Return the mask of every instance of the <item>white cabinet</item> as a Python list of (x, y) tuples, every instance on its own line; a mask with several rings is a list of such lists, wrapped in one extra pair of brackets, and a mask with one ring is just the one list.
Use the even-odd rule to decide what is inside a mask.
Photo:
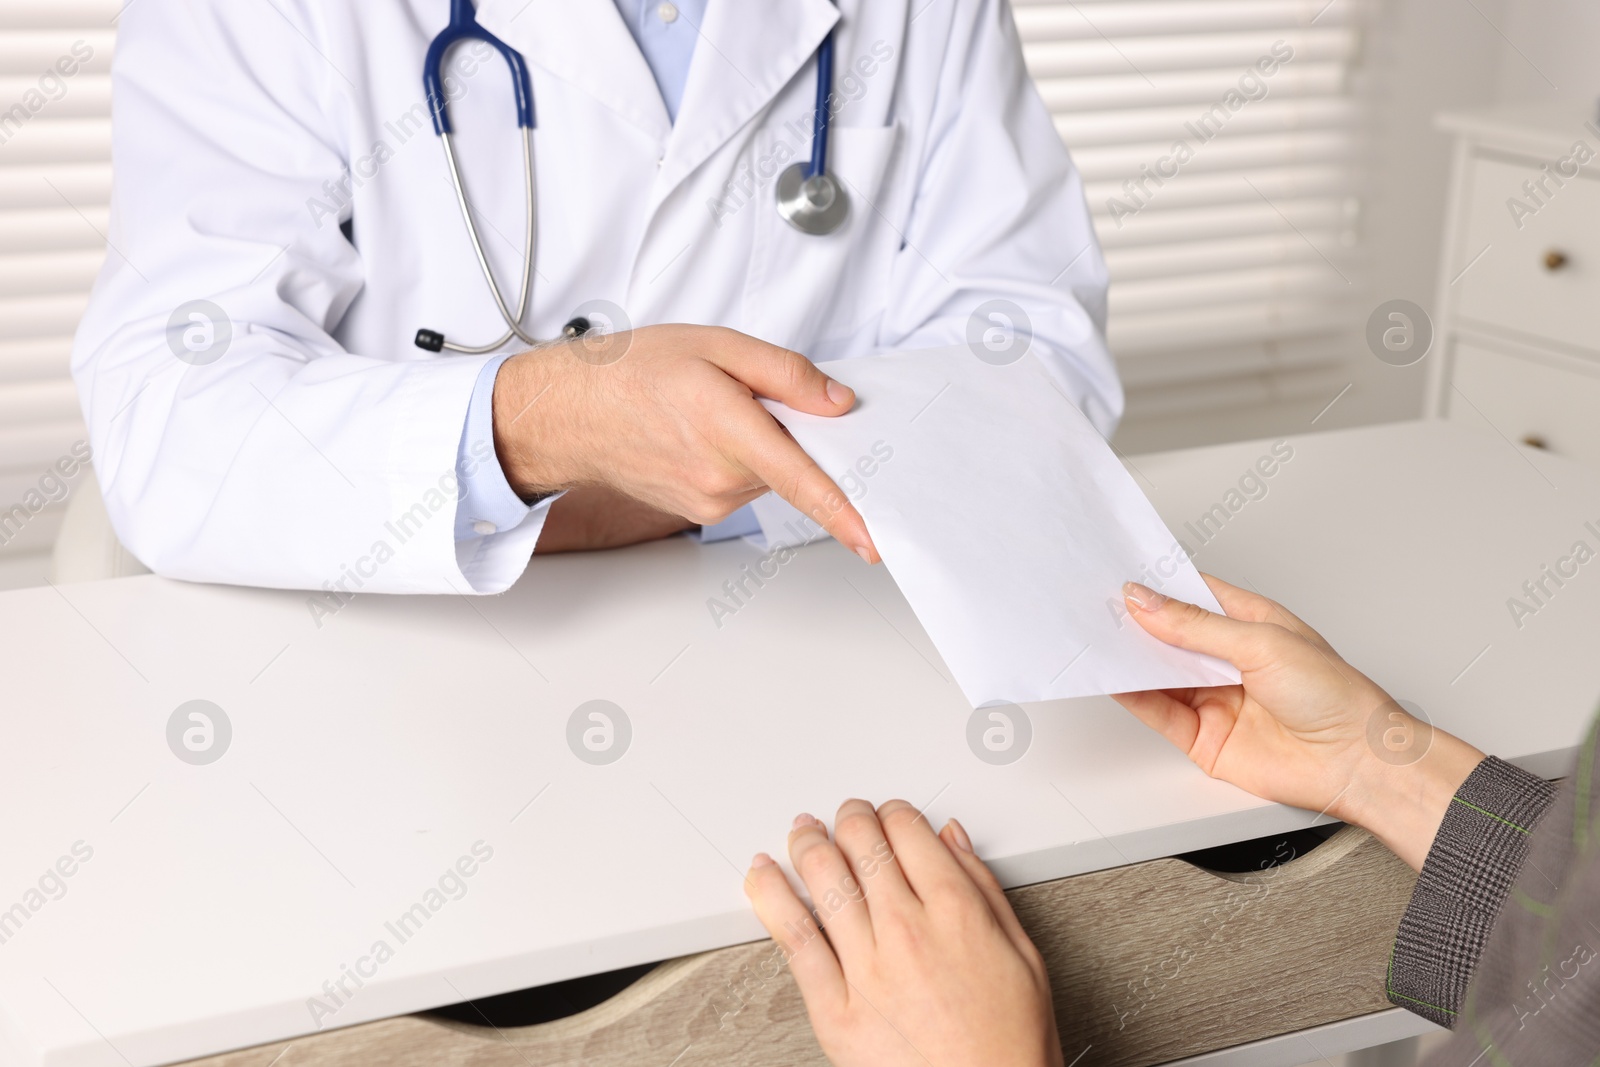
[(1546, 104), (1441, 116), (1440, 125), (1458, 137), (1436, 307), (1438, 335), (1430, 388), (1430, 414), (1494, 429), (1507, 439), (1600, 465), (1600, 126), (1579, 110)]
[(1487, 422), (1510, 440), (1600, 464), (1600, 372), (1580, 362), (1530, 350), (1497, 350), (1461, 337), (1453, 346), (1450, 393), (1442, 399), (1442, 414), (1449, 418), (1479, 424)]

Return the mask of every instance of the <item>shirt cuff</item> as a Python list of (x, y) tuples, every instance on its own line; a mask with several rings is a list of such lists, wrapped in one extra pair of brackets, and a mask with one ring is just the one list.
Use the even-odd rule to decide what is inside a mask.
[(1495, 757), (1487, 757), (1473, 771), (1452, 798), (1419, 876), (1392, 949), (1387, 985), (1388, 999), (1442, 1026), (1452, 1027), (1490, 932), (1524, 864), (1532, 830), (1553, 801), (1556, 790), (1550, 782)]
[(457, 468), (459, 492), (455, 524), (455, 540), (460, 542), (507, 532), (520, 526), (535, 509), (547, 506), (551, 497), (530, 508), (512, 489), (499, 462), (494, 446), (493, 425), (493, 393), (496, 376), (501, 366), (514, 352), (490, 358), (480, 372), (471, 395), (459, 448)]
[(713, 525), (700, 527), (699, 538), (702, 543), (721, 541), (746, 536), (760, 532), (762, 528), (753, 507), (747, 504), (736, 511), (720, 522)]

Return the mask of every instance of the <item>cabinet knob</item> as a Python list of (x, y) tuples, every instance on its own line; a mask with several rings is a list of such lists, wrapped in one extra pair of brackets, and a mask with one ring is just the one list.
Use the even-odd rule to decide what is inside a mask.
[(1543, 258), (1543, 264), (1548, 271), (1558, 271), (1568, 264), (1568, 256), (1560, 250), (1553, 249), (1546, 252)]
[(1547, 451), (1549, 447), (1545, 438), (1536, 434), (1528, 434), (1522, 438), (1522, 443), (1529, 447)]

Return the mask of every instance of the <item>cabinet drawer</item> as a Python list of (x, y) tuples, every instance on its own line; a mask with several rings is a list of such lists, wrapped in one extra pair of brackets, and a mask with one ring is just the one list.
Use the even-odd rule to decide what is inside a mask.
[[(1149, 861), (1013, 890), (1008, 894), (1050, 967), (1066, 1058), (1070, 1061), (1092, 1048), (1081, 1064), (1141, 1067), (1387, 1009), (1384, 982), (1391, 943), (1416, 875), (1367, 833), (1347, 826), (1303, 857), (1277, 846), (1271, 866), (1241, 874), (1215, 874), (1175, 858)], [(352, 1067), (377, 1063), (407, 1067), (628, 1067), (644, 1062), (693, 1067), (825, 1067), (795, 986), (772, 942), (763, 941), (668, 962), (602, 1005), (568, 1018), (529, 1027), (474, 1027), (422, 1015), (400, 1017), (193, 1061), (190, 1067)]]
[[(1449, 274), (1456, 279), (1454, 311), (1462, 318), (1600, 353), (1600, 178), (1586, 169), (1557, 189), (1552, 179), (1536, 213), (1514, 216), (1508, 203), (1517, 200), (1531, 208), (1535, 205), (1522, 183), (1542, 177), (1539, 162), (1520, 164), (1478, 155), (1469, 164), (1464, 235), (1456, 247)], [(1550, 256), (1559, 256), (1561, 263), (1553, 267), (1546, 263)]]
[(1581, 361), (1573, 360), (1571, 369), (1538, 359), (1509, 355), (1465, 342), (1455, 343), (1450, 386), (1446, 387), (1442, 408), (1446, 418), (1481, 427), (1485, 420), (1508, 439), (1518, 443), (1534, 444), (1584, 462), (1600, 465), (1600, 366), (1591, 373)]

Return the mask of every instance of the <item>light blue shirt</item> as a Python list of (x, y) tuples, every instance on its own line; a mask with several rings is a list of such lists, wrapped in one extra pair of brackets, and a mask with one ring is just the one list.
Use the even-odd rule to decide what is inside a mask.
[(670, 117), (676, 120), (696, 43), (708, 0), (615, 0), (617, 8), (652, 72)]
[(522, 523), (533, 511), (511, 488), (494, 449), (492, 400), (495, 379), (501, 365), (515, 353), (506, 353), (492, 358), (485, 364), (475, 382), (458, 451), (457, 474), (459, 495), (455, 523), (455, 537), (458, 542), (513, 529)]
[[(532, 511), (511, 488), (493, 449), (492, 401), (495, 376), (511, 352), (486, 362), (475, 383), (458, 452), (459, 499), (454, 532), (458, 541), (490, 535), (517, 527)], [(619, 13), (652, 72), (670, 117), (675, 122), (708, 0), (615, 0)], [(756, 532), (760, 528), (751, 508), (744, 507), (719, 524), (702, 529), (702, 540), (721, 540)]]

